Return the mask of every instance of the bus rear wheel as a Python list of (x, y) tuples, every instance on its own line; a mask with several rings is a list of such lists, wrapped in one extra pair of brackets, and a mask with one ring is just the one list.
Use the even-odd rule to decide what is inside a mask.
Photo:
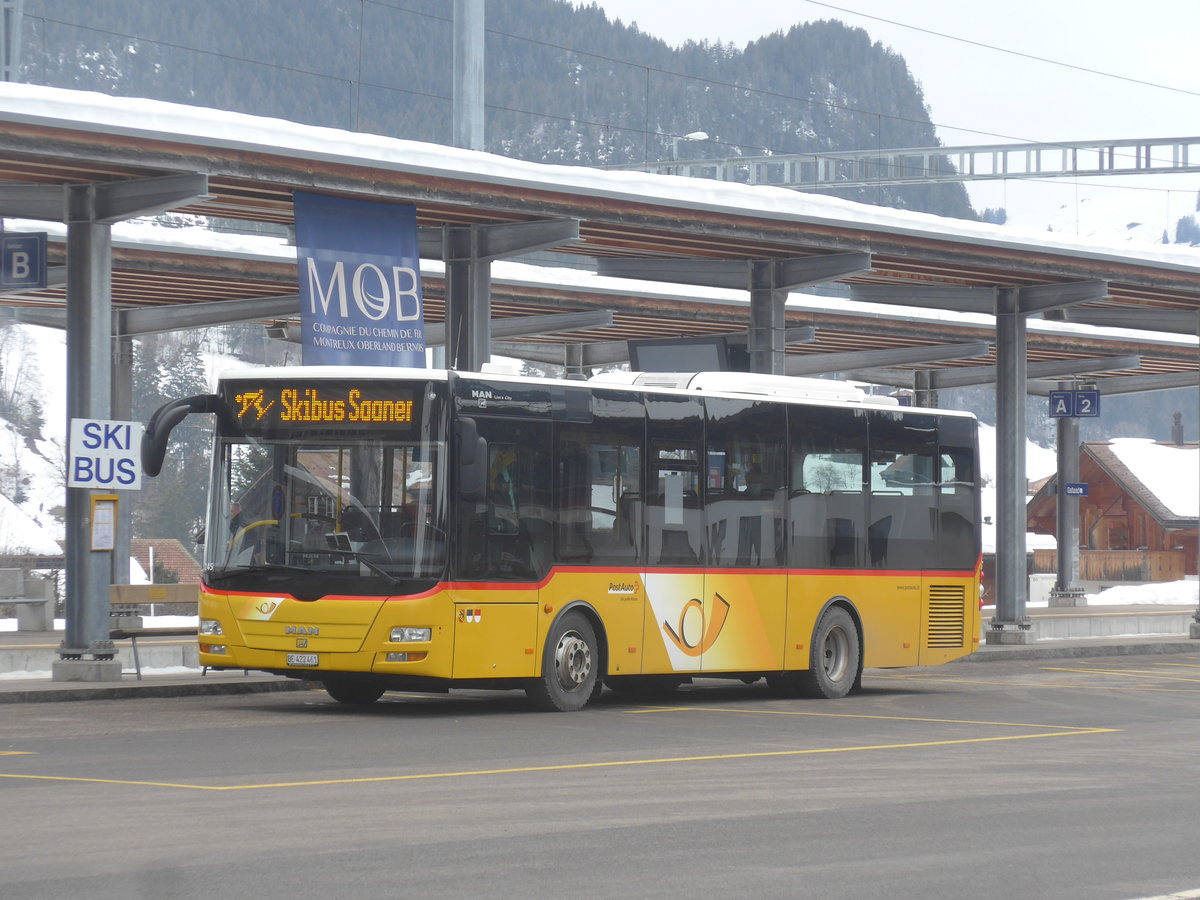
[(548, 711), (570, 712), (582, 709), (590, 700), (597, 685), (600, 656), (594, 630), (585, 616), (577, 612), (570, 612), (557, 619), (548, 636), (543, 656), (541, 677), (527, 687), (527, 694), (538, 708)]
[(384, 692), (384, 688), (371, 680), (364, 678), (343, 677), (323, 679), (323, 683), (326, 691), (334, 700), (341, 704), (363, 706), (372, 704), (380, 698)]
[(809, 670), (796, 673), (796, 684), (801, 697), (836, 699), (844, 697), (852, 690), (857, 680), (861, 656), (861, 647), (858, 633), (851, 615), (842, 607), (834, 606), (825, 611), (815, 627), (811, 644)]

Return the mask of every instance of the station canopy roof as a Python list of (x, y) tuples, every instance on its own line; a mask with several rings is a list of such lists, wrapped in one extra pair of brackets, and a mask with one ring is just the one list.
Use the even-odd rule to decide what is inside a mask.
[[(280, 235), (293, 221), (293, 191), (306, 191), (413, 204), (422, 228), (578, 219), (579, 237), (540, 255), (538, 265), (494, 264), (491, 315), (502, 318), (578, 310), (612, 310), (612, 325), (531, 337), (538, 342), (572, 344), (745, 331), (749, 322), (748, 290), (649, 283), (587, 273), (597, 259), (781, 260), (855, 253), (869, 254), (869, 267), (792, 296), (786, 307), (787, 326), (814, 326), (812, 340), (788, 346), (790, 356), (992, 340), (994, 320), (970, 306), (954, 311), (921, 298), (949, 288), (1021, 287), (1101, 280), (1108, 284), (1107, 297), (1067, 312), (1081, 323), (1093, 312), (1135, 310), (1140, 331), (1031, 319), (1029, 361), (1140, 354), (1140, 368), (1111, 374), (1193, 373), (1197, 368), (1195, 325), (1158, 332), (1157, 312), (1200, 313), (1200, 251), (1166, 246), (1113, 245), (876, 207), (778, 188), (525, 162), (478, 152), (153, 101), (8, 83), (0, 84), (0, 187), (110, 182), (186, 173), (207, 175), (208, 195), (174, 212), (209, 217), (237, 230), (223, 233), (122, 223), (114, 227), (112, 298), (116, 309), (291, 296), (298, 292), (295, 252)], [(443, 320), (445, 279), (439, 258), (422, 262), (427, 323)], [(2, 296), (0, 303), (16, 309), (63, 307), (65, 291), (61, 284), (40, 291)], [(65, 264), (65, 226), (8, 219), (9, 230), (48, 230), (51, 266)], [(906, 286), (912, 290), (904, 306), (858, 302), (855, 290), (876, 285)], [(928, 363), (929, 368), (994, 363), (994, 349), (970, 359)]]

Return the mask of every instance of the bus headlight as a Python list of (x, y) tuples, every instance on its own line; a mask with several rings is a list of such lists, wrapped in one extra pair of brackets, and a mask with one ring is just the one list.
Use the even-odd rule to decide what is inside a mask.
[(221, 655), (227, 654), (227, 649), (225, 645), (200, 644), (199, 647), (200, 652), (208, 654)]
[(394, 643), (413, 642), (426, 642), (430, 640), (432, 629), (428, 627), (396, 627), (391, 630), (390, 637), (390, 641)]
[(223, 629), (219, 620), (209, 619), (200, 619), (198, 627), (198, 633), (204, 635), (223, 635)]

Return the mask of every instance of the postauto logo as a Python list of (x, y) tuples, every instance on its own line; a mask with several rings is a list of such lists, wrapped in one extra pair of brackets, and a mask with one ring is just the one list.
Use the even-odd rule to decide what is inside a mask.
[(682, 607), (675, 628), (667, 621), (661, 623), (665, 634), (679, 650), (689, 657), (698, 657), (712, 648), (719, 636), (728, 616), (730, 605), (720, 594), (713, 593), (713, 602), (710, 607), (711, 613), (706, 619), (701, 601), (695, 598), (689, 600)]

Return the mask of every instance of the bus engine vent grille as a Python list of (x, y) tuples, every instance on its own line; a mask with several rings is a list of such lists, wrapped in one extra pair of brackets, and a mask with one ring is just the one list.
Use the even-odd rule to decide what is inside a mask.
[(930, 585), (929, 590), (929, 607), (926, 646), (932, 649), (945, 648), (958, 648), (963, 646), (966, 626), (966, 591), (961, 585)]

